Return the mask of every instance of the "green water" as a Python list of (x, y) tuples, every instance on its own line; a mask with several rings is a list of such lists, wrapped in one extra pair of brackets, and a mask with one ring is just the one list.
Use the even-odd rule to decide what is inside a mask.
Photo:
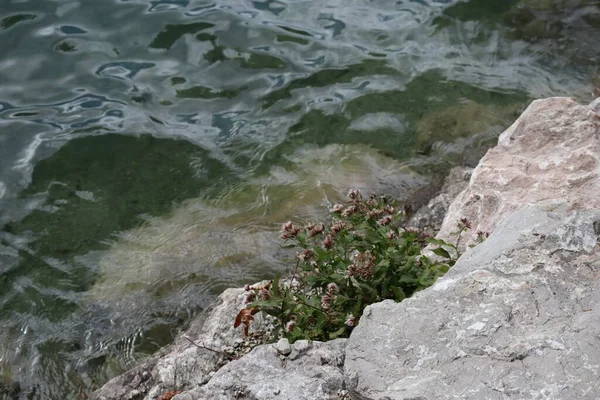
[(407, 201), (427, 192), (452, 165), (475, 162), (533, 98), (566, 95), (589, 102), (598, 91), (600, 52), (600, 2), (591, 0), (419, 1), (330, 0), (326, 1), (135, 0), (28, 1), (4, 0), (0, 5), (0, 399), (71, 399), (84, 395), (166, 344), (224, 288), (258, 280), (286, 270), (285, 253), (278, 248), (277, 231), (284, 220), (313, 220), (322, 216), (324, 204), (334, 201), (350, 188), (373, 189)]

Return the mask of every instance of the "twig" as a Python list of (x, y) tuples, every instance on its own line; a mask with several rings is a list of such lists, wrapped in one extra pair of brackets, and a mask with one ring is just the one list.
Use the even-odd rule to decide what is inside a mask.
[(192, 344), (201, 349), (209, 350), (210, 351), (221, 355), (231, 360), (235, 358), (235, 357), (226, 353), (216, 350), (210, 348), (203, 345), (200, 345), (196, 343), (186, 336), (183, 336), (183, 338), (190, 342)]

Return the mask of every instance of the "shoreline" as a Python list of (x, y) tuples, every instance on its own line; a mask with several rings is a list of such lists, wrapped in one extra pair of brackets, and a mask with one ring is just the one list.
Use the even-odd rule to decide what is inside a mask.
[[(493, 232), (489, 239), (466, 252), (449, 272), (434, 285), (399, 303), (388, 300), (368, 306), (361, 322), (348, 339), (337, 339), (326, 343), (297, 341), (284, 356), (276, 345), (255, 343), (246, 346), (242, 331), (233, 329), (233, 320), (243, 303), (244, 289), (228, 289), (170, 345), (162, 349), (141, 365), (110, 381), (92, 395), (91, 399), (153, 399), (168, 395), (177, 400), (244, 398), (249, 399), (293, 399), (402, 398), (409, 394), (429, 393), (425, 398), (445, 398), (464, 389), (469, 383), (459, 377), (464, 373), (452, 366), (461, 360), (471, 360), (469, 352), (487, 354), (476, 334), (468, 334), (452, 339), (465, 323), (464, 332), (486, 332), (484, 337), (503, 344), (478, 363), (468, 361), (466, 368), (488, 368), (489, 362), (507, 362), (501, 367), (509, 373), (521, 367), (511, 361), (538, 357), (541, 363), (551, 363), (543, 354), (554, 351), (581, 351), (554, 336), (565, 327), (551, 298), (524, 302), (533, 293), (543, 293), (551, 286), (562, 303), (575, 310), (572, 318), (583, 318), (580, 304), (587, 302), (591, 310), (600, 309), (593, 300), (594, 290), (582, 268), (599, 269), (600, 201), (594, 197), (600, 192), (600, 161), (596, 155), (600, 149), (600, 98), (585, 107), (568, 98), (550, 98), (533, 102), (515, 123), (500, 136), (498, 145), (487, 152), (471, 175), (467, 171), (457, 172), (462, 189), (446, 185), (447, 192), (434, 197), (426, 208), (414, 214), (426, 219), (427, 208), (438, 215), (444, 204), (449, 204), (438, 237), (447, 237), (458, 217), (467, 216), (474, 221), (474, 230), (484, 229)], [(521, 339), (512, 320), (516, 318), (534, 334), (542, 328), (542, 312), (545, 308), (555, 310), (546, 317), (553, 321), (541, 345), (534, 336)], [(418, 367), (395, 372), (386, 369), (392, 353), (412, 364), (418, 347), (432, 349), (420, 355)], [(458, 357), (439, 356), (447, 352), (430, 322), (444, 319), (439, 332), (452, 343)], [(587, 386), (557, 372), (554, 383), (557, 387), (569, 381), (570, 394)], [(521, 393), (529, 388), (541, 391), (539, 378), (510, 383)], [(253, 348), (249, 353), (231, 361), (223, 353), (238, 348)], [(264, 330), (269, 323), (257, 314), (257, 320), (250, 328), (256, 332)], [(482, 302), (489, 305), (492, 320), (508, 315), (508, 319), (491, 323), (486, 311), (477, 310)], [(443, 383), (451, 376), (456, 376), (449, 390), (442, 395)], [(388, 332), (400, 332), (411, 339), (408, 345)], [(476, 379), (477, 394), (493, 393)], [(290, 398), (290, 389), (314, 388)], [(415, 319), (415, 325), (402, 325), (403, 315)], [(578, 299), (568, 296), (576, 286), (582, 292)], [(557, 254), (569, 268), (555, 266)], [(523, 290), (525, 281), (536, 282), (532, 289)], [(532, 376), (539, 373), (535, 362), (530, 369)], [(525, 346), (524, 354), (510, 346)], [(447, 310), (444, 304), (461, 304)], [(591, 354), (600, 361), (600, 352)], [(399, 316), (389, 321), (389, 315)], [(398, 327), (390, 331), (388, 325)], [(581, 340), (570, 336), (571, 341)]]

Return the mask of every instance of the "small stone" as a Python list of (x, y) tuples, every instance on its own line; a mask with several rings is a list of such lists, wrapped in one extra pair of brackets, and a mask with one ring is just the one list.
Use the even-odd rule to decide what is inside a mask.
[(286, 338), (280, 338), (276, 345), (276, 350), (281, 354), (285, 356), (289, 355), (291, 353), (292, 349), (288, 339)]

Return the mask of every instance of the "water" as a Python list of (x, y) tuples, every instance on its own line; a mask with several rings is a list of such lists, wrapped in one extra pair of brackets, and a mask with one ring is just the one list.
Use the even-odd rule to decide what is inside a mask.
[(427, 187), (452, 165), (477, 158), (532, 98), (567, 94), (583, 101), (592, 100), (600, 53), (600, 2), (590, 0), (473, 0), (462, 2), (447, 0), (210, 1), (2, 0), (0, 12), (0, 398), (77, 399), (170, 341), (180, 328), (222, 289), (262, 279), (287, 268), (277, 244), (277, 229), (285, 219), (318, 219), (325, 201), (334, 201), (349, 187), (373, 188), (405, 199)]

